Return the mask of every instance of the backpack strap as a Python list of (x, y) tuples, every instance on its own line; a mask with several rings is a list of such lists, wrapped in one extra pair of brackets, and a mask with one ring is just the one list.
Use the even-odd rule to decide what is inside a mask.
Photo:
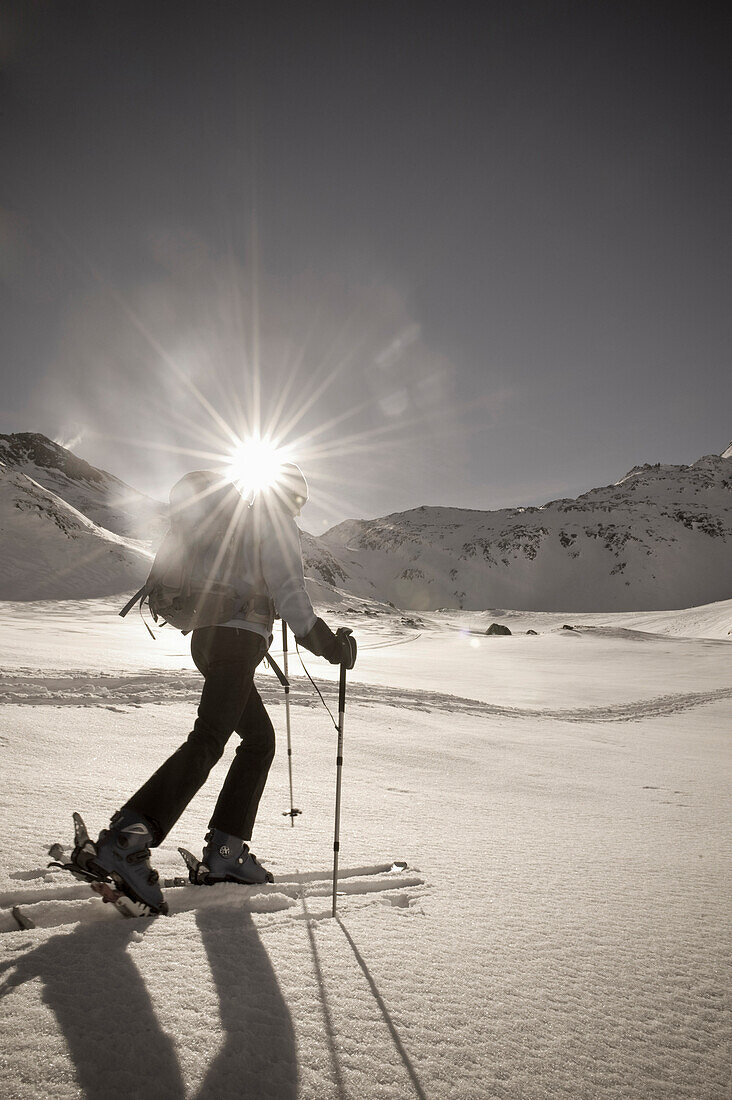
[(138, 601), (138, 599), (141, 605), (147, 592), (147, 581), (135, 594), (122, 609), (118, 613), (120, 617), (125, 617)]
[(282, 670), (268, 652), (264, 659), (266, 663), (268, 663), (283, 687), (287, 690), (290, 685), (288, 680)]

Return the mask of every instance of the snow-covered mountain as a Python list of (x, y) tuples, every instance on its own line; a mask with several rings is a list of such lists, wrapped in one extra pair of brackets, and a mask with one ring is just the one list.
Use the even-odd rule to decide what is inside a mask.
[(59, 496), (27, 475), (0, 462), (0, 600), (71, 599), (122, 593), (139, 586), (149, 569), (150, 555), (141, 544), (103, 528)]
[(690, 465), (636, 465), (617, 483), (592, 490), (576, 498), (551, 501), (544, 506), (484, 511), (425, 506), (375, 520), (343, 522), (318, 538), (306, 559), (310, 571), (343, 590), (418, 611), (448, 607), (583, 611), (683, 608), (732, 596), (732, 445), (721, 456), (709, 455)]
[(0, 460), (8, 469), (24, 474), (101, 527), (117, 535), (138, 540), (157, 542), (166, 528), (167, 506), (142, 494), (108, 472), (96, 468), (45, 436), (36, 432), (0, 435)]
[[(317, 538), (302, 532), (303, 555), (311, 596), (319, 603), (342, 607), (343, 597), (367, 601), (371, 614), (388, 605), (410, 610), (507, 608), (540, 611), (648, 611), (688, 607), (732, 597), (732, 443), (722, 455), (709, 455), (690, 465), (637, 465), (616, 483), (542, 506), (486, 511), (427, 506), (369, 521), (346, 521)], [(0, 435), (0, 550), (5, 567), (0, 578), (0, 599), (74, 598), (128, 591), (141, 582), (165, 525), (165, 506), (144, 496), (39, 434)]]

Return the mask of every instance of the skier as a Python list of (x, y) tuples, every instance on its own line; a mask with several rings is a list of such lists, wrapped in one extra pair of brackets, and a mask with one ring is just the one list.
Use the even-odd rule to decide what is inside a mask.
[[(237, 573), (232, 577), (241, 594), (240, 611), (223, 623), (192, 630), (191, 656), (205, 680), (194, 728), (186, 740), (112, 817), (109, 828), (100, 833), (89, 869), (112, 877), (122, 891), (156, 911), (166, 911), (157, 875), (150, 862), (150, 848), (160, 845), (216, 764), (234, 730), (241, 739), (212, 814), (203, 852), (207, 883), (227, 880), (247, 884), (272, 881), (272, 876), (248, 849), (257, 811), (276, 748), (273, 726), (252, 679), (271, 643), (275, 607), (302, 646), (332, 663), (354, 667), (357, 643), (343, 627), (335, 633), (315, 613), (305, 587), (299, 533), (294, 520), (308, 499), (307, 483), (299, 467), (292, 463), (283, 465), (275, 486), (257, 495), (235, 533)], [(171, 503), (180, 502), (181, 493), (191, 508), (222, 485), (220, 475), (203, 472), (186, 475), (171, 494)], [(230, 484), (225, 487), (230, 494), (237, 491)]]

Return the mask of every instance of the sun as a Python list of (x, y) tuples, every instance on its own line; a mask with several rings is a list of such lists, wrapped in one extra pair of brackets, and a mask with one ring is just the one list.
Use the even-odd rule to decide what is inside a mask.
[(275, 485), (287, 456), (286, 451), (271, 440), (252, 437), (241, 441), (232, 453), (225, 471), (227, 477), (234, 482), (244, 494), (257, 493)]

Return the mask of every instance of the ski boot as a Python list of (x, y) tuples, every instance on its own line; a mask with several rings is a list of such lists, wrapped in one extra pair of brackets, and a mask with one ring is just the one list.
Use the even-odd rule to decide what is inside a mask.
[(111, 819), (110, 828), (101, 832), (97, 841), (94, 861), (124, 894), (147, 907), (153, 912), (166, 914), (168, 910), (159, 883), (159, 875), (150, 865), (150, 842), (154, 839), (150, 827), (135, 810), (124, 809), (117, 812)]
[(196, 860), (186, 849), (178, 849), (188, 867), (191, 881), (196, 884), (212, 885), (216, 883), (228, 881), (248, 885), (256, 885), (274, 882), (274, 876), (258, 862), (257, 857), (250, 852), (247, 844), (243, 840), (216, 829), (211, 829), (206, 835), (206, 843), (201, 861)]
[[(127, 880), (128, 876), (110, 869), (110, 852), (100, 859), (100, 849), (111, 847), (107, 841), (112, 830), (102, 832), (96, 844), (91, 840), (81, 815), (75, 812), (73, 816), (75, 837), (75, 843), (68, 862), (63, 862), (63, 848), (59, 845), (53, 845), (48, 854), (58, 857), (47, 866), (70, 872), (75, 878), (88, 884), (95, 893), (105, 902), (112, 903), (124, 917), (136, 917), (148, 915), (152, 912), (164, 914), (169, 912), (159, 889), (154, 893), (149, 883), (144, 901), (140, 891), (132, 888)], [(112, 826), (121, 815), (117, 813), (112, 822)], [(147, 864), (149, 875), (156, 874)], [(138, 860), (144, 857), (139, 853)]]

